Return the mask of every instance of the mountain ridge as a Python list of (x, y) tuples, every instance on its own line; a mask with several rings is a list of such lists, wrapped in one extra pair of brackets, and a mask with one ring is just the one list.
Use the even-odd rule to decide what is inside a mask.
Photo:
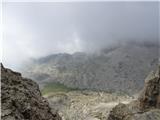
[[(81, 52), (72, 54), (63, 53), (59, 54), (52, 55), (45, 57), (39, 59), (28, 65), (28, 69), (24, 70), (24, 74), (28, 77), (34, 78), (36, 80), (41, 84), (48, 82), (59, 82), (70, 87), (78, 87), (84, 89), (84, 88), (91, 89), (103, 90), (116, 91), (120, 90), (121, 91), (128, 91), (128, 93), (140, 91), (139, 90), (143, 87), (144, 81), (143, 81), (145, 77), (150, 71), (155, 69), (158, 63), (158, 46), (155, 44), (146, 43), (142, 44), (134, 43), (128, 43), (117, 46), (114, 46), (107, 49), (103, 49), (102, 51), (95, 53), (90, 54)], [(45, 80), (39, 80), (43, 76)]]

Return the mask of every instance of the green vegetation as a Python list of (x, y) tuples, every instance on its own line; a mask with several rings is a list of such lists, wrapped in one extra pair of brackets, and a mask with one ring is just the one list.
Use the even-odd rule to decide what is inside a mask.
[(71, 91), (76, 90), (76, 88), (72, 88), (68, 87), (63, 84), (59, 83), (50, 83), (46, 84), (42, 90), (42, 94), (44, 95), (52, 92), (67, 92)]
[(61, 92), (65, 92), (63, 93), (71, 91), (77, 91), (75, 90), (80, 91), (83, 93), (83, 91), (87, 90), (97, 92), (103, 92), (112, 94), (118, 96), (116, 95), (121, 96), (129, 95), (126, 93), (121, 91), (117, 92), (109, 90), (107, 91), (92, 89), (88, 89), (84, 88), (82, 89), (78, 88), (74, 88), (63, 85), (65, 84), (57, 83), (53, 83), (55, 82), (51, 83), (47, 83), (41, 91), (43, 95), (45, 95), (50, 93)]

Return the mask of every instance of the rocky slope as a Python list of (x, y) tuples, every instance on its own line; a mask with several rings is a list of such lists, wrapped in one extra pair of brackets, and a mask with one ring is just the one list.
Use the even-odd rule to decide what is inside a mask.
[(156, 72), (151, 72), (145, 80), (145, 85), (142, 91), (140, 92), (139, 97), (131, 97), (125, 94), (121, 93), (117, 94), (118, 93), (109, 93), (101, 91), (98, 92), (89, 90), (75, 90), (66, 92), (57, 92), (59, 91), (54, 92), (50, 91), (44, 95), (49, 101), (52, 108), (52, 105), (58, 112), (61, 116), (63, 120), (160, 120), (160, 74), (158, 69)]
[(99, 52), (91, 54), (82, 53), (68, 54), (58, 54), (52, 55), (33, 61), (27, 66), (28, 68), (24, 70), (23, 74), (28, 77), (35, 79), (41, 86), (47, 82), (59, 82), (64, 84), (70, 87), (75, 87), (101, 90), (116, 91), (122, 91), (130, 93), (134, 93), (139, 91), (143, 87), (145, 76), (158, 65), (158, 46), (154, 44), (148, 43), (141, 44), (137, 43), (127, 43), (121, 45), (115, 46), (102, 50)]
[(108, 120), (160, 120), (160, 70), (159, 68), (156, 72), (151, 72), (147, 78), (146, 77), (144, 89), (142, 91), (138, 99), (139, 100), (134, 101), (129, 104), (122, 104), (122, 103), (118, 105), (112, 109), (109, 115)]
[(44, 95), (48, 100), (51, 106), (51, 107), (55, 108), (62, 118), (62, 120), (106, 120), (108, 116), (109, 111), (116, 105), (121, 102), (126, 104), (133, 100), (133, 98), (126, 95), (124, 95), (113, 93), (100, 92), (85, 90), (79, 91), (81, 90), (74, 90), (76, 91), (62, 92), (51, 92), (47, 94)]
[(2, 101), (1, 107), (2, 111), (1, 112), (1, 116), (2, 120), (61, 120), (61, 119), (57, 113), (52, 111), (51, 110), (48, 103), (45, 98), (42, 97), (38, 86), (36, 83), (29, 79), (25, 78), (22, 77), (20, 73), (15, 72), (9, 69), (4, 68), (2, 64), (1, 65), (1, 103)]

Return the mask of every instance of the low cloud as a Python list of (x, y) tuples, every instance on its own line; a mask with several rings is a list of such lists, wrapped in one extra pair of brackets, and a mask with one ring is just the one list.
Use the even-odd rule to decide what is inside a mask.
[(62, 52), (73, 53), (77, 51), (81, 51), (88, 52), (95, 51), (108, 46), (116, 42), (120, 42), (124, 40), (133, 40), (158, 41), (158, 28), (159, 24), (158, 13), (158, 2), (92, 2), (58, 3), (22, 3), (3, 3), (3, 21), (4, 25), (3, 44), (3, 63), (10, 67), (15, 68), (19, 66), (30, 58), (36, 58), (47, 55)]

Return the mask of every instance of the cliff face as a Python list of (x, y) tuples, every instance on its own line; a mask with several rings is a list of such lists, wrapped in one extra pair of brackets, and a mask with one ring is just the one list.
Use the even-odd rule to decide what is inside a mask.
[(138, 99), (138, 100), (135, 101), (127, 105), (123, 104), (120, 104), (113, 108), (109, 115), (108, 120), (160, 120), (160, 74), (159, 69), (155, 72), (151, 72), (148, 77), (147, 77), (145, 81), (145, 85)]
[(53, 112), (52, 111), (49, 106), (48, 102), (42, 97), (40, 92), (39, 87), (36, 83), (29, 79), (25, 78), (22, 77), (20, 73), (15, 72), (9, 69), (4, 68), (2, 64), (1, 65), (1, 94), (2, 110), (1, 114), (2, 120), (61, 120), (61, 119), (57, 113)]

